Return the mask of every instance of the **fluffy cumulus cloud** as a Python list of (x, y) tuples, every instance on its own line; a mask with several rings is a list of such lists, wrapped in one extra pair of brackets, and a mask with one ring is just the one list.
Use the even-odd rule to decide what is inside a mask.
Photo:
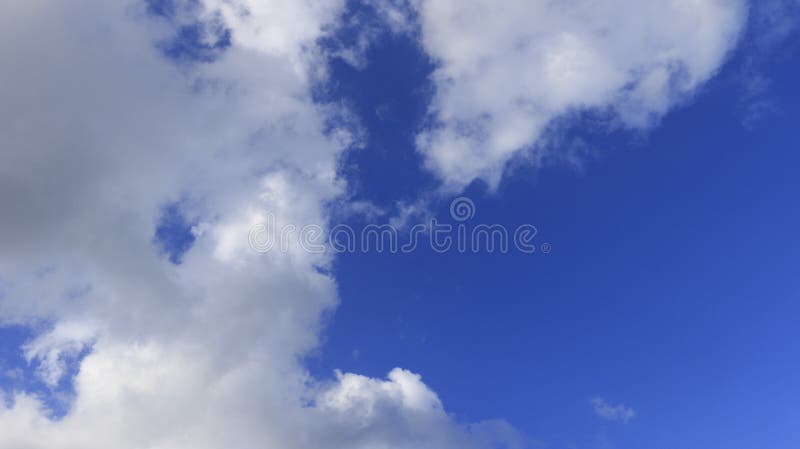
[(646, 127), (714, 75), (737, 40), (746, 15), (744, 0), (573, 0), (565, 1), (531, 0), (420, 0), (412, 2), (419, 18), (422, 45), (438, 65), (433, 77), (437, 92), (431, 107), (435, 125), (419, 136), (419, 145), (431, 169), (438, 173), (449, 187), (458, 188), (478, 178), (493, 186), (498, 184), (507, 161), (524, 150), (536, 161), (546, 155), (542, 145), (536, 144), (556, 118), (584, 111), (597, 111), (615, 118), (622, 126)]
[[(289, 251), (258, 255), (248, 247), (248, 230), (269, 211), (280, 220), (299, 225), (326, 222), (325, 203), (343, 193), (343, 185), (336, 175), (336, 159), (348, 143), (348, 133), (331, 128), (332, 107), (313, 103), (310, 92), (325, 76), (324, 54), (314, 43), (341, 12), (340, 1), (214, 1), (162, 2), (82, 0), (76, 1), (9, 1), (0, 3), (0, 149), (0, 322), (44, 329), (19, 349), (46, 386), (72, 381), (75, 392), (64, 415), (53, 417), (49, 401), (23, 389), (3, 392), (0, 404), (0, 449), (42, 449), (401, 448), (492, 447), (484, 428), (457, 426), (419, 376), (397, 369), (384, 381), (344, 373), (329, 383), (311, 378), (299, 360), (318, 343), (320, 316), (337, 305), (335, 280), (327, 273), (328, 255), (303, 252), (289, 241)], [(171, 204), (194, 225), (194, 244), (176, 265), (160, 250), (153, 233), (166, 206)]]

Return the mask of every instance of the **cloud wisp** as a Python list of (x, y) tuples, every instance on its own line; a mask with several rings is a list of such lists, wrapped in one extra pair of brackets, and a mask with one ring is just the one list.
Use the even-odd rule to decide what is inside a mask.
[(591, 402), (595, 415), (605, 420), (626, 424), (637, 416), (637, 412), (632, 408), (623, 404), (619, 404), (613, 405), (602, 398), (598, 397), (592, 399)]

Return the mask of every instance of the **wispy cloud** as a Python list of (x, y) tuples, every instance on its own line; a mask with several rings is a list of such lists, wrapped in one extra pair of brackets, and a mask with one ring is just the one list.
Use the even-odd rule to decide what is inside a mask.
[(623, 404), (612, 404), (600, 397), (596, 397), (591, 401), (595, 414), (599, 417), (610, 421), (619, 422), (625, 424), (637, 416), (637, 412), (632, 408)]

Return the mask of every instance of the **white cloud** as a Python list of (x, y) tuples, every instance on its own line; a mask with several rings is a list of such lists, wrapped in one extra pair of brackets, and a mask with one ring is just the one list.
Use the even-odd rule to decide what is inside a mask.
[[(0, 449), (57, 449), (386, 448), (487, 448), (490, 444), (451, 420), (435, 395), (416, 375), (397, 369), (384, 381), (345, 373), (328, 386), (311, 377), (298, 360), (317, 345), (322, 314), (337, 305), (335, 280), (317, 268), (329, 266), (330, 257), (296, 250), (259, 255), (247, 249), (248, 231), (268, 211), (299, 226), (327, 221), (324, 204), (345, 192), (335, 170), (343, 138), (325, 135), (326, 108), (315, 105), (310, 97), (311, 82), (325, 75), (321, 52), (313, 42), (337, 16), (341, 2), (305, 1), (291, 2), (203, 1), (199, 17), (214, 17), (215, 10), (233, 30), (233, 46), (213, 63), (179, 67), (160, 56), (154, 44), (170, 37), (173, 25), (145, 15), (142, 3), (87, 0), (0, 3), (0, 204), (0, 281), (3, 293), (0, 322), (51, 326), (20, 350), (41, 368), (39, 375), (52, 386), (66, 373), (64, 360), (91, 346), (74, 379), (75, 395), (67, 415), (55, 422), (38, 396), (15, 390), (12, 403), (0, 402)], [(186, 213), (200, 219), (198, 239), (179, 267), (169, 263), (151, 241), (162, 205), (185, 198)]]
[(438, 126), (419, 135), (418, 144), (429, 165), (444, 181), (447, 187), (457, 189), (478, 178), (496, 186), (509, 159), (526, 150), (537, 160), (544, 156), (545, 148), (537, 143), (554, 119), (577, 111), (594, 110), (614, 115), (624, 126), (643, 127), (652, 123), (714, 75), (737, 40), (745, 20), (745, 0), (618, 0), (604, 1), (582, 0), (555, 2), (544, 0), (419, 0), (414, 2), (421, 22), (421, 44), (438, 65), (433, 77), (437, 91), (430, 110)]
[(623, 404), (613, 405), (609, 403), (604, 399), (598, 397), (591, 400), (594, 412), (597, 416), (606, 420), (618, 422), (626, 424), (631, 420), (636, 417), (637, 413), (634, 409)]

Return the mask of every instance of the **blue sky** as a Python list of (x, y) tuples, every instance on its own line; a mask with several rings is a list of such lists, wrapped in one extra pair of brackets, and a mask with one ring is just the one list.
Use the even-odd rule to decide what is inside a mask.
[[(312, 361), (323, 372), (335, 367), (378, 375), (397, 364), (425, 372), (425, 378), (457, 413), (471, 420), (503, 415), (544, 440), (591, 447), (606, 435), (620, 447), (714, 447), (784, 447), (797, 439), (792, 410), (799, 396), (796, 384), (798, 337), (794, 320), (799, 292), (795, 266), (797, 215), (794, 136), (797, 64), (791, 57), (794, 39), (769, 54), (761, 67), (772, 81), (768, 95), (777, 109), (749, 127), (742, 125), (748, 106), (738, 79), (749, 50), (745, 47), (693, 102), (673, 112), (648, 133), (586, 133), (578, 123), (568, 133), (583, 137), (595, 156), (583, 170), (555, 166), (537, 170), (522, 168), (509, 175), (495, 194), (476, 184), (470, 187), (481, 221), (506, 223), (535, 222), (556, 248), (549, 256), (446, 256), (421, 252), (408, 255), (357, 255), (341, 257), (336, 270), (345, 300), (332, 323), (320, 359)], [(342, 88), (380, 131), (365, 152), (352, 154), (360, 168), (361, 195), (381, 202), (383, 195), (403, 195), (428, 181), (424, 174), (403, 171), (415, 157), (402, 126), (418, 127), (419, 113), (406, 90), (425, 91), (425, 77), (410, 86), (422, 58), (406, 43), (388, 39), (372, 51), (366, 70), (342, 69)], [(640, 415), (627, 425), (606, 424), (592, 416), (588, 398), (599, 395), (635, 405)], [(387, 140), (371, 111), (381, 103), (396, 104), (399, 127), (392, 126)]]
[[(29, 243), (7, 246), (20, 259), (0, 266), (0, 317), (0, 388), (6, 392), (6, 410), (0, 410), (0, 448), (70, 448), (73, 432), (92, 421), (93, 375), (119, 377), (121, 396), (101, 411), (149, 400), (125, 396), (148, 381), (125, 383), (125, 372), (102, 371), (106, 359), (134, 373), (164, 368), (166, 386), (193, 342), (208, 346), (209, 361), (195, 369), (212, 380), (219, 366), (224, 380), (263, 355), (264, 383), (275, 382), (274, 391), (244, 382), (236, 387), (268, 402), (298, 387), (292, 382), (275, 381), (271, 369), (315, 388), (303, 394), (324, 414), (295, 420), (296, 432), (352, 448), (459, 447), (457, 435), (473, 423), (507, 422), (525, 443), (475, 443), (474, 447), (621, 448), (787, 448), (800, 444), (796, 407), (800, 399), (800, 332), (796, 324), (800, 302), (797, 126), (800, 66), (795, 2), (753, 4), (734, 45), (707, 79), (681, 91), (686, 73), (674, 72), (667, 110), (657, 102), (643, 113), (623, 100), (581, 99), (586, 109), (567, 101), (564, 114), (547, 115), (549, 128), (504, 159), (498, 179), (491, 165), (461, 165), (419, 139), (450, 127), (445, 113), (451, 100), (465, 109), (485, 107), (484, 116), (502, 116), (503, 109), (451, 99), (435, 76), (446, 57), (438, 61), (419, 31), (391, 30), (377, 3), (351, 1), (316, 40), (328, 71), (327, 78), (285, 87), (295, 99), (308, 88), (309, 103), (335, 105), (341, 109), (324, 117), (327, 139), (339, 129), (356, 130), (351, 142), (335, 153), (320, 150), (263, 160), (250, 157), (254, 151), (279, 153), (297, 142), (316, 148), (324, 138), (301, 138), (306, 109), (290, 105), (290, 121), (235, 113), (214, 115), (217, 104), (252, 111), (254, 103), (168, 103), (164, 129), (197, 129), (168, 113), (189, 104), (210, 115), (199, 127), (238, 122), (217, 135), (191, 135), (207, 141), (241, 132), (246, 138), (223, 142), (185, 171), (168, 171), (179, 164), (164, 154), (165, 178), (142, 190), (145, 180), (132, 181), (129, 196), (121, 175), (120, 196), (140, 208), (118, 212), (124, 223), (151, 226), (127, 240), (125, 224), (115, 229), (132, 261), (107, 275), (111, 280), (133, 271), (132, 285), (162, 285), (138, 254), (160, 259), (165, 278), (180, 281), (162, 296), (99, 281), (106, 246), (90, 239), (30, 258), (38, 269), (78, 260), (75, 271), (54, 269), (35, 278), (34, 295), (47, 296), (49, 282), (72, 293), (41, 302), (25, 289)], [(405, 205), (416, 204), (422, 211), (410, 219), (451, 221), (449, 204), (456, 195), (471, 198), (476, 209), (473, 223), (534, 224), (538, 241), (553, 245), (550, 253), (439, 253), (424, 247), (407, 254), (360, 252), (243, 263), (225, 233), (237, 228), (235, 204), (251, 189), (270, 187), (260, 198), (288, 197), (269, 206), (296, 220), (361, 227), (396, 219)], [(285, 55), (266, 44), (241, 44), (249, 29), (220, 13), (193, 18), (199, 3), (146, 2), (145, 17), (163, 28), (146, 44), (180, 74), (206, 70), (189, 84), (199, 92), (292, 77), (268, 72)], [(270, 420), (269, 411), (225, 398), (219, 406), (244, 409), (233, 426), (242, 425), (242, 440), (206, 436), (176, 418), (172, 425), (208, 447), (280, 447), (282, 431), (264, 434), (245, 428), (248, 418)], [(380, 381), (396, 366), (421, 375), (423, 391), (432, 391), (446, 410), (447, 424), (406, 409), (410, 398), (386, 393), (402, 380)], [(28, 396), (38, 399), (56, 424), (40, 440), (1, 436)], [(184, 447), (165, 430), (152, 431), (151, 440), (136, 441), (110, 431), (97, 441), (122, 441), (130, 447)], [(321, 187), (309, 161), (331, 159), (340, 183)], [(262, 65), (267, 81), (238, 76), (248, 58), (261, 50), (269, 55)], [(157, 396), (186, 400), (189, 409), (206, 391), (164, 387)], [(628, 421), (600, 415), (592, 399), (635, 412)], [(90, 233), (109, 224), (90, 214), (63, 215)], [(358, 415), (361, 404), (342, 406), (359, 397), (378, 411), (355, 424), (335, 414)], [(289, 279), (250, 284), (250, 263)], [(238, 185), (246, 164), (258, 164), (259, 183)], [(192, 301), (196, 291), (209, 291), (234, 302)], [(289, 101), (273, 93), (254, 104), (280, 108)], [(262, 143), (261, 135), (298, 123), (299, 129)], [(127, 360), (127, 354), (155, 344), (153, 358)], [(240, 285), (259, 291), (253, 302), (235, 299)], [(203, 251), (236, 269), (209, 269)], [(174, 385), (193, 385), (193, 373), (181, 373)], [(251, 146), (242, 156), (228, 148), (244, 141)], [(103, 197), (87, 196), (87, 203), (110, 208)], [(148, 434), (158, 426), (130, 418)], [(490, 159), (499, 153), (480, 148), (473, 151)], [(17, 306), (15, 292), (35, 306)], [(84, 420), (74, 404), (89, 404)], [(178, 138), (161, 139), (177, 146), (190, 139)], [(80, 380), (80, 368), (88, 359), (87, 378)], [(365, 203), (373, 214), (351, 212)], [(65, 435), (66, 447), (47, 443)], [(254, 131), (239, 124), (266, 123)], [(3, 233), (17, 236), (12, 221)], [(218, 313), (217, 320), (192, 322)], [(424, 20), (418, 10), (408, 20)], [(208, 182), (182, 181), (208, 176)], [(194, 158), (194, 147), (180, 156)]]
[[(513, 170), (494, 194), (477, 182), (466, 190), (476, 203), (478, 219), (491, 223), (534, 223), (555, 248), (549, 255), (444, 255), (422, 251), (407, 255), (344, 255), (335, 265), (344, 301), (332, 321), (320, 354), (311, 362), (321, 373), (337, 368), (378, 376), (397, 364), (419, 371), (455, 413), (469, 421), (501, 416), (553, 447), (684, 447), (688, 448), (789, 447), (800, 440), (795, 423), (799, 391), (796, 380), (800, 335), (796, 325), (800, 295), (797, 272), (800, 179), (795, 175), (798, 86), (795, 36), (765, 56), (759, 67), (771, 80), (767, 96), (776, 109), (745, 127), (748, 100), (743, 99), (740, 77), (749, 54), (746, 45), (691, 103), (678, 107), (650, 132), (591, 132), (580, 122), (571, 125), (566, 138), (581, 138), (593, 156), (581, 170), (557, 165)], [(378, 130), (364, 151), (352, 154), (358, 194), (375, 201), (411, 195), (428, 183), (427, 175), (412, 170), (417, 164), (409, 136), (420, 120), (418, 105), (427, 80), (419, 75), (420, 57), (407, 43), (388, 38), (372, 50), (366, 70), (341, 69), (341, 88), (365, 115), (369, 128)], [(589, 400), (596, 396), (631, 405), (639, 415), (626, 425), (605, 422), (593, 415)], [(380, 104), (396, 105), (394, 123), (377, 123), (373, 110)], [(440, 217), (447, 216), (447, 204), (435, 211)]]

